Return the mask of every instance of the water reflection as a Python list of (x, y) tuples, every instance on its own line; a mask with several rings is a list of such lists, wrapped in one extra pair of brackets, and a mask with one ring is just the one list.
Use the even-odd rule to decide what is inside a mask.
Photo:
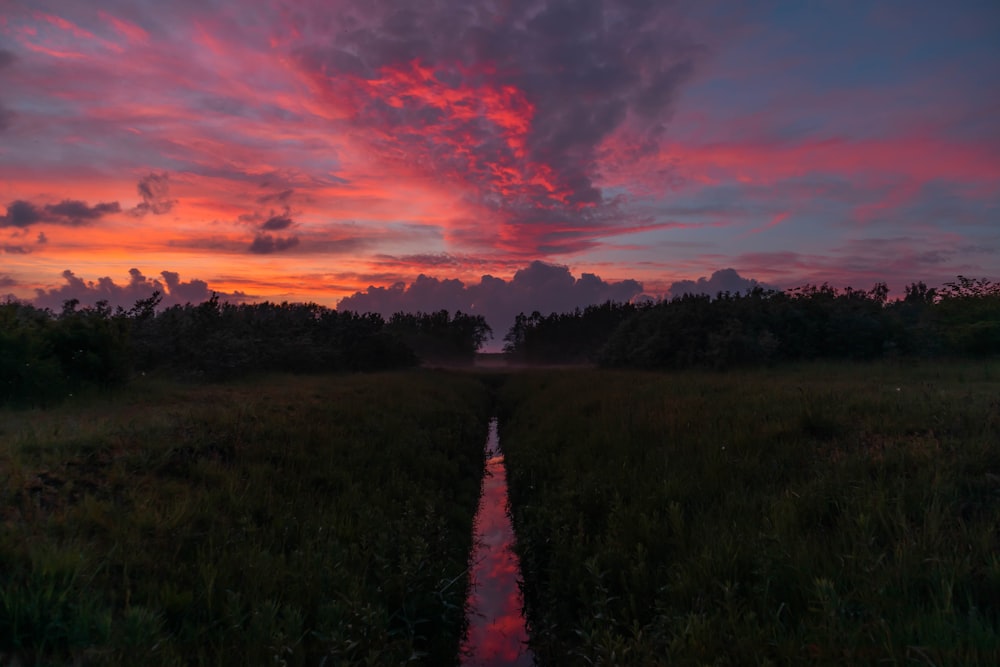
[(476, 542), (473, 555), (472, 585), (467, 606), (469, 617), (469, 630), (463, 650), (462, 664), (467, 666), (488, 667), (503, 665), (529, 666), (534, 664), (533, 657), (526, 647), (527, 636), (522, 610), (522, 600), (518, 583), (518, 560), (512, 549), (513, 531), (507, 511), (507, 486), (504, 459), (499, 447), (496, 419), (491, 421), (486, 448), (488, 459), (482, 494), (476, 516)]

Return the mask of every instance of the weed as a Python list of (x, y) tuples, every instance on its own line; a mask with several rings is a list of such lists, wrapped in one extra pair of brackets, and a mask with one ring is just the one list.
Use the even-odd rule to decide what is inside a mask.
[(487, 389), (472, 376), (417, 371), (363, 376), (269, 377), (218, 385), (152, 383), (148, 401), (122, 395), (114, 400), (83, 399), (44, 411), (0, 412), (0, 476), (14, 483), (3, 492), (8, 506), (0, 520), (0, 659), (23, 663), (168, 664), (395, 664), (418, 658), (434, 665), (455, 662), (462, 631), (468, 562), (489, 411)]
[(665, 374), (587, 370), (525, 373), (511, 377), (501, 393), (501, 429), (534, 653), (542, 664), (872, 664), (895, 663), (988, 665), (1000, 661), (1000, 594), (996, 553), (1000, 552), (1000, 433), (992, 416), (1000, 390), (994, 364), (984, 371), (982, 361), (951, 365), (815, 365), (728, 373), (689, 372)]

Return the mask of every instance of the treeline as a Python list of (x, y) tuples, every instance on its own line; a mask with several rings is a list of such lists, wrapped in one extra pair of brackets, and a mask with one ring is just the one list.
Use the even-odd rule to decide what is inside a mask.
[(947, 355), (976, 356), (1000, 353), (1000, 284), (961, 276), (938, 290), (917, 282), (907, 287), (903, 298), (890, 300), (888, 287), (882, 282), (867, 290), (810, 285), (785, 291), (756, 288), (745, 293), (721, 293), (714, 296), (686, 295), (669, 300), (636, 305), (608, 303), (565, 314), (518, 316), (505, 339), (505, 351), (515, 359), (535, 363), (597, 362), (603, 365), (660, 369), (693, 367), (726, 368), (733, 366), (816, 359), (868, 360), (892, 356), (935, 357)]
[(535, 363), (560, 363), (567, 364), (593, 362), (599, 358), (601, 351), (617, 328), (624, 322), (650, 309), (652, 304), (615, 303), (610, 301), (597, 305), (593, 305), (567, 313), (553, 313), (544, 317), (538, 310), (527, 316), (523, 313), (518, 314), (513, 325), (504, 338), (504, 352), (517, 360)]
[(80, 309), (78, 300), (67, 301), (59, 314), (15, 301), (0, 304), (0, 404), (28, 405), (53, 403), (86, 388), (108, 388), (121, 385), (135, 374), (156, 371), (193, 379), (224, 379), (259, 371), (320, 372), (329, 371), (372, 371), (416, 365), (423, 360), (444, 363), (471, 363), (476, 350), (492, 333), (482, 316), (438, 312), (394, 315), (387, 321), (378, 314), (334, 310), (314, 304), (230, 304), (214, 298), (200, 304), (177, 305), (158, 311), (161, 297), (158, 293), (128, 309), (110, 307), (105, 301)]

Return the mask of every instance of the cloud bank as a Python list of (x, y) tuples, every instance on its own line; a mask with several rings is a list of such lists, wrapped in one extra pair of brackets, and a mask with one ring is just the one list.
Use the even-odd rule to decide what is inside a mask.
[(134, 268), (129, 271), (129, 279), (127, 283), (119, 285), (111, 277), (103, 277), (95, 281), (87, 281), (75, 275), (73, 271), (65, 270), (62, 274), (64, 285), (49, 289), (36, 289), (34, 298), (30, 300), (35, 306), (59, 311), (66, 300), (77, 299), (82, 306), (92, 306), (99, 301), (107, 301), (110, 306), (129, 309), (137, 300), (149, 298), (155, 290), (163, 294), (162, 307), (203, 302), (218, 292), (220, 299), (236, 302), (245, 301), (251, 298), (243, 292), (225, 293), (210, 289), (208, 283), (198, 278), (183, 282), (177, 272), (162, 271), (159, 278), (150, 278), (142, 274), (139, 269)]
[(625, 302), (642, 293), (642, 284), (632, 279), (615, 282), (606, 281), (594, 274), (583, 273), (576, 279), (567, 267), (535, 261), (525, 268), (517, 271), (510, 281), (488, 275), (483, 275), (478, 283), (467, 285), (458, 279), (438, 279), (421, 274), (411, 284), (397, 283), (389, 287), (371, 287), (339, 301), (337, 309), (361, 312), (376, 312), (388, 317), (397, 312), (430, 312), (443, 309), (481, 315), (494, 330), (494, 340), (486, 347), (497, 351), (502, 345), (502, 340), (518, 313), (538, 311), (545, 315), (565, 312), (608, 301)]
[(701, 277), (696, 280), (683, 280), (672, 283), (668, 291), (668, 297), (679, 297), (686, 294), (695, 295), (705, 295), (714, 296), (721, 292), (738, 293), (744, 293), (756, 287), (769, 288), (769, 286), (752, 279), (741, 277), (738, 272), (731, 268), (714, 271), (709, 278)]
[(58, 203), (40, 206), (25, 200), (16, 200), (8, 204), (6, 214), (0, 217), (0, 227), (27, 228), (35, 224), (44, 223), (68, 226), (82, 226), (98, 220), (107, 215), (120, 212), (121, 208), (118, 202), (98, 203), (91, 207), (83, 201), (66, 199)]

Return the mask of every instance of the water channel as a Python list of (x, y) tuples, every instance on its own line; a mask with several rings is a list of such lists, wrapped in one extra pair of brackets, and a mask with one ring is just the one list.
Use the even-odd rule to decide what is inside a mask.
[(514, 535), (507, 509), (508, 505), (506, 471), (497, 431), (497, 422), (494, 418), (490, 424), (486, 449), (487, 463), (482, 492), (475, 520), (475, 537), (473, 550), (471, 583), (467, 609), (469, 628), (462, 652), (462, 665), (469, 667), (497, 667), (504, 665), (527, 667), (534, 665), (534, 659), (527, 647), (527, 635), (523, 613), (522, 597), (519, 586), (519, 562), (513, 550)]

